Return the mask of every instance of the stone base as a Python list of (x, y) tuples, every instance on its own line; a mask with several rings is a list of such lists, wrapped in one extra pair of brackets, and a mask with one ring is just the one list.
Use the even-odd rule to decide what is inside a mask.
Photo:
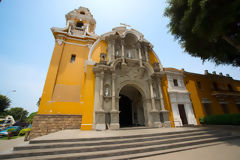
[(163, 125), (165, 128), (171, 128), (171, 122), (169, 121), (165, 121)]
[(111, 131), (112, 130), (116, 130), (120, 128), (120, 127), (119, 123), (111, 123), (110, 126)]
[(81, 127), (82, 119), (82, 115), (72, 115), (54, 114), (38, 114), (34, 116), (34, 117), (30, 134), (30, 139), (32, 139), (41, 136), (56, 132), (61, 130), (68, 129), (80, 129)]
[(106, 124), (96, 124), (95, 127), (96, 125), (96, 130), (106, 130)]
[(159, 127), (159, 128), (163, 127), (162, 123), (160, 122), (154, 122), (152, 127)]

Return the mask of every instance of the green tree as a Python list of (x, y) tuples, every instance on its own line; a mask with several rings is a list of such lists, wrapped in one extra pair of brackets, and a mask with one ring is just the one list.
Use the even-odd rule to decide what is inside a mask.
[(9, 98), (6, 96), (0, 94), (0, 114), (3, 114), (5, 111), (9, 106), (11, 102)]
[(170, 18), (170, 22), (168, 26), (172, 35), (177, 39), (183, 48), (191, 55), (196, 57), (200, 57), (203, 61), (208, 60), (215, 62), (217, 64), (231, 64), (234, 66), (240, 66), (240, 0), (168, 0), (168, 6), (165, 10), (165, 14), (164, 15)]
[(27, 122), (26, 121), (27, 119), (28, 111), (27, 111), (20, 107), (17, 107), (13, 108), (9, 108), (11, 109), (7, 111), (8, 115), (12, 115), (14, 117), (15, 121)]
[(39, 112), (33, 112), (28, 116), (27, 121), (28, 123), (32, 123), (34, 116)]

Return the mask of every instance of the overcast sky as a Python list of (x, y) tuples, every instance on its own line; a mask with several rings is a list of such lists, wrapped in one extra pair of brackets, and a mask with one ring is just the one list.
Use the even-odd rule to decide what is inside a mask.
[[(39, 97), (41, 97), (55, 41), (50, 30), (51, 27), (66, 27), (65, 14), (81, 6), (89, 8), (97, 23), (95, 32), (99, 35), (109, 31), (114, 27), (119, 26), (120, 23), (126, 23), (142, 33), (148, 41), (152, 43), (155, 51), (164, 67), (174, 67), (178, 69), (184, 68), (188, 72), (203, 73), (206, 68), (210, 72), (215, 71), (218, 73), (222, 71), (224, 75), (228, 73), (235, 79), (239, 79), (240, 75), (240, 69), (229, 66), (215, 66), (215, 63), (207, 62), (203, 63), (199, 58), (195, 58), (185, 53), (178, 43), (168, 31), (167, 25), (169, 21), (163, 14), (167, 3), (163, 0), (40, 0), (36, 1), (26, 0), (3, 0), (0, 4), (0, 89), (0, 93), (8, 96), (12, 100), (11, 107), (22, 107), (31, 112), (37, 111), (38, 107), (36, 105)], [(16, 89), (16, 93), (11, 91)]]

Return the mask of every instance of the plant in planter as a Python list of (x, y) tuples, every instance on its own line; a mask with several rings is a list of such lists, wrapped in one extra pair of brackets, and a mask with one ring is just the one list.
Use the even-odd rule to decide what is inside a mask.
[(27, 132), (30, 132), (31, 128), (26, 128), (24, 129), (23, 129), (20, 131), (18, 135), (21, 136), (25, 135)]

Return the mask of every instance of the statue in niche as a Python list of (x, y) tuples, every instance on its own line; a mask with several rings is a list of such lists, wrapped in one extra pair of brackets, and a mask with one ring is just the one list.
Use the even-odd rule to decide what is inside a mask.
[(106, 87), (104, 92), (104, 96), (110, 96), (110, 91), (109, 87)]
[(128, 58), (132, 58), (131, 52), (129, 51), (128, 50), (127, 57)]
[(157, 98), (156, 91), (154, 88), (153, 91), (154, 98)]
[(106, 54), (105, 53), (101, 53), (100, 56), (100, 64), (106, 64), (107, 60), (106, 62)]
[(116, 53), (116, 57), (119, 57), (119, 51), (117, 49)]
[(153, 68), (155, 72), (159, 72), (160, 70), (159, 63), (155, 62), (153, 64)]
[(100, 60), (102, 61), (106, 61), (106, 54), (105, 53), (101, 53), (100, 56)]

